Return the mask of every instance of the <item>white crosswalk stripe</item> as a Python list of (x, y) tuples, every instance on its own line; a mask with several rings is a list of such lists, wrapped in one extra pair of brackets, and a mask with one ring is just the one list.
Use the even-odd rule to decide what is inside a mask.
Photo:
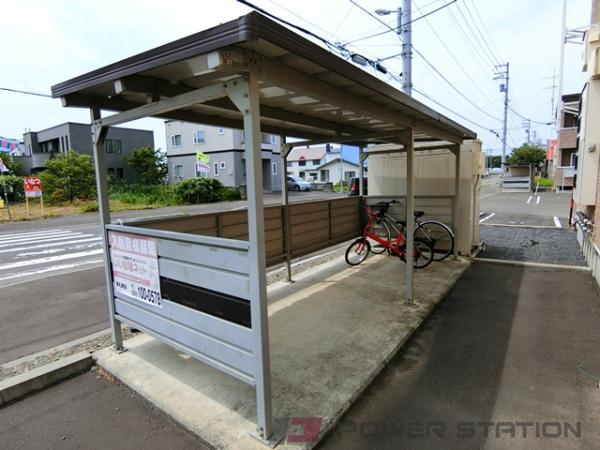
[(25, 281), (29, 278), (66, 270), (91, 267), (102, 264), (103, 258), (102, 238), (97, 233), (85, 232), (77, 232), (69, 230), (46, 230), (44, 231), (5, 234), (0, 236), (0, 284)]

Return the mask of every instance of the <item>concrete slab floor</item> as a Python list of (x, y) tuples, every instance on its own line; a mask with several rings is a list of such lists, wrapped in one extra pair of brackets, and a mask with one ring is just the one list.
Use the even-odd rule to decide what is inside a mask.
[[(471, 263), (463, 260), (437, 263), (415, 273), (416, 303), (412, 305), (404, 305), (404, 266), (399, 259), (386, 256), (370, 257), (362, 266), (350, 267), (343, 261), (336, 261), (313, 268), (296, 277), (296, 282), (292, 284), (281, 282), (269, 287), (269, 305), (273, 400), (274, 415), (278, 426), (287, 428), (287, 437), (278, 448), (311, 448), (336, 422), (430, 312)], [(218, 449), (265, 449), (249, 435), (255, 428), (256, 418), (254, 389), (195, 360), (143, 334), (127, 342), (129, 351), (119, 355), (107, 348), (96, 354), (97, 362), (112, 374), (160, 408), (179, 423)], [(313, 438), (297, 438), (310, 428), (316, 431)]]

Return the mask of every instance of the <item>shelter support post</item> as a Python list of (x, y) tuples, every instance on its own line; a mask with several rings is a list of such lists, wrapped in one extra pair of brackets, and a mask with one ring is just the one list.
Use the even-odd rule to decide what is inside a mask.
[(414, 262), (413, 258), (414, 246), (414, 225), (415, 221), (414, 214), (414, 135), (412, 129), (406, 129), (404, 146), (406, 150), (407, 158), (407, 171), (406, 178), (407, 182), (406, 197), (406, 288), (406, 303), (411, 304), (413, 300)]
[(364, 194), (364, 161), (363, 146), (359, 147), (359, 195), (362, 197)]
[(108, 239), (106, 225), (110, 224), (111, 218), (108, 195), (107, 175), (104, 145), (107, 132), (107, 128), (96, 124), (101, 118), (101, 113), (99, 108), (91, 108), (90, 113), (93, 126), (93, 149), (97, 190), (97, 200), (101, 225), (104, 254), (104, 266), (107, 294), (109, 317), (109, 322), (116, 351), (120, 352), (124, 350), (123, 345), (122, 330), (120, 322), (115, 319), (115, 313), (114, 298)]
[[(453, 230), (456, 240), (458, 236), (458, 231), (460, 212), (460, 207), (462, 200), (462, 196), (460, 195), (461, 163), (461, 150), (460, 145), (453, 145), (453, 152), (455, 155), (455, 179), (453, 209)], [(455, 259), (458, 258), (458, 254), (459, 252), (457, 243), (455, 243), (454, 248), (454, 255)]]
[(281, 171), (280, 169), (282, 180), (282, 209), (284, 249), (287, 275), (287, 281), (292, 282), (291, 254), (290, 235), (291, 237), (290, 228), (290, 222), (289, 203), (287, 183), (287, 157), (291, 148), (285, 141), (285, 136), (281, 136)]
[(245, 140), (246, 176), (248, 208), (249, 266), (250, 272), (251, 326), (253, 331), (254, 341), (255, 376), (257, 403), (257, 437), (264, 441), (269, 441), (273, 436), (269, 341), (266, 280), (266, 268), (262, 173), (262, 161), (260, 139), (260, 105), (258, 76), (253, 72), (249, 72), (243, 80), (234, 81), (228, 93), (231, 100), (243, 115)]

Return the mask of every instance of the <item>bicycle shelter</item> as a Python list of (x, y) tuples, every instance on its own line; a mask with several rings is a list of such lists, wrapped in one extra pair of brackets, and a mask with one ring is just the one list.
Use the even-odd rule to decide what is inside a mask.
[[(91, 109), (98, 200), (106, 255), (105, 270), (111, 328), (116, 350), (123, 350), (121, 323), (127, 323), (192, 356), (254, 387), (257, 396), (257, 436), (265, 442), (275, 442), (272, 419), (270, 359), (266, 289), (266, 270), (269, 236), (280, 232), (288, 265), (291, 228), (309, 225), (291, 222), (284, 189), (284, 207), (276, 218), (263, 205), (260, 131), (302, 139), (302, 145), (331, 142), (352, 144), (364, 149), (375, 143), (399, 144), (407, 156), (407, 229), (413, 229), (413, 157), (415, 150), (427, 150), (442, 145), (455, 153), (459, 168), (460, 143), (477, 135), (370, 74), (260, 14), (252, 12), (240, 18), (134, 56), (51, 87), (53, 97), (61, 98), (63, 105)], [(104, 142), (108, 128), (147, 116), (244, 129), (248, 205), (246, 227), (231, 239), (217, 232), (224, 223), (217, 224), (214, 231), (201, 233), (210, 227), (168, 229), (168, 220), (159, 226), (112, 225), (108, 201)], [(332, 215), (329, 208), (329, 239), (322, 239), (324, 247), (359, 234), (357, 202), (340, 206), (340, 223), (350, 223), (338, 237), (331, 237)], [(413, 264), (410, 257), (406, 266), (407, 301), (412, 301)], [(274, 232), (269, 226), (271, 219), (285, 224)], [(295, 144), (283, 144), (282, 155), (285, 168), (285, 153)], [(408, 248), (412, 247), (413, 235), (408, 233)], [(307, 214), (326, 214), (309, 208)], [(102, 116), (101, 109), (117, 112)]]

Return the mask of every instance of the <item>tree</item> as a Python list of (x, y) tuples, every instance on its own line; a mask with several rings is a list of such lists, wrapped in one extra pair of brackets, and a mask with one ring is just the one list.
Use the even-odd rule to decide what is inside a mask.
[(39, 174), (43, 184), (44, 193), (53, 202), (73, 201), (78, 198), (93, 198), (95, 195), (95, 177), (93, 164), (90, 156), (80, 154), (73, 150), (71, 150), (66, 153), (60, 154), (46, 161), (46, 169)]
[(0, 154), (0, 158), (9, 170), (9, 173), (16, 174), (20, 174), (20, 172), (22, 168), (22, 163), (14, 158), (7, 154)]
[(146, 146), (135, 149), (127, 159), (127, 164), (136, 170), (144, 184), (165, 184), (167, 177), (167, 172), (168, 168), (167, 159), (164, 153), (159, 149), (155, 149), (150, 146)]
[(488, 163), (490, 168), (500, 168), (501, 166), (501, 156), (499, 155), (491, 155), (493, 156), (488, 156)]
[(525, 144), (520, 147), (514, 149), (511, 153), (508, 158), (508, 162), (513, 164), (518, 163), (529, 163), (538, 166), (545, 160), (546, 156), (545, 150), (533, 145)]

